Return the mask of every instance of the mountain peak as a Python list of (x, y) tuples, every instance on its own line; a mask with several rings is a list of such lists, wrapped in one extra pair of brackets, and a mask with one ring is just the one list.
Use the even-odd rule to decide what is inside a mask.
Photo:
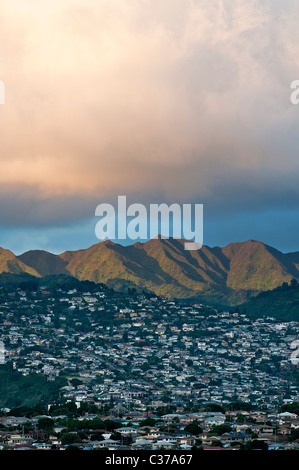
[(299, 279), (299, 252), (285, 254), (257, 240), (250, 239), (244, 242), (233, 242), (222, 248), (203, 246), (200, 250), (188, 251), (184, 249), (185, 239), (166, 239), (160, 236), (144, 243), (138, 242), (132, 245), (124, 246), (109, 240), (102, 241), (88, 248), (75, 251), (68, 251), (58, 256), (43, 250), (31, 250), (17, 257), (10, 250), (0, 249), (0, 272), (26, 272), (35, 276), (62, 274), (72, 275), (78, 279), (103, 283), (118, 289), (125, 289), (129, 286), (137, 286), (168, 297), (194, 297), (228, 303), (244, 299), (253, 292), (255, 293), (274, 288), (294, 278)]
[(38, 272), (41, 276), (61, 274), (69, 274), (65, 267), (67, 263), (58, 256), (60, 255), (55, 255), (44, 250), (30, 250), (17, 257), (21, 262)]

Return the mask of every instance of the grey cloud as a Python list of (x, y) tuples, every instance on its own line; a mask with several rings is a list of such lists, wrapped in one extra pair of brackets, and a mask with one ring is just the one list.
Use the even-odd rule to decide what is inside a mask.
[(166, 0), (120, 1), (88, 0), (80, 2), (71, 0), (29, 4), (11, 0), (1, 4), (0, 10), (3, 23), (0, 34), (0, 43), (4, 59), (0, 65), (7, 92), (7, 104), (0, 109), (1, 140), (0, 221), (7, 226), (65, 224), (92, 216), (96, 205), (102, 201), (108, 202), (120, 194), (126, 194), (139, 202), (165, 202), (192, 200), (205, 203), (215, 212), (266, 208), (278, 203), (283, 207), (298, 204), (298, 170), (297, 145), (299, 110), (289, 104), (289, 85), (298, 72), (299, 8), (295, 1), (281, 3), (270, 1)]

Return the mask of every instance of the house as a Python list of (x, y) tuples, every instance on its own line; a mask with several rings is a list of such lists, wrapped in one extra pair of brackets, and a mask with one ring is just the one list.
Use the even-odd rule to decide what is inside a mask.
[(278, 417), (283, 420), (288, 419), (297, 419), (297, 415), (293, 413), (287, 412), (282, 412), (284, 413), (280, 413), (279, 412)]
[(32, 436), (28, 435), (24, 435), (16, 434), (15, 435), (11, 435), (9, 440), (8, 441), (8, 445), (14, 446), (15, 445), (26, 444), (30, 445), (33, 441)]
[(219, 438), (223, 444), (227, 443), (236, 442), (242, 443), (249, 438), (248, 437), (245, 433), (232, 432), (228, 432), (230, 433), (225, 433), (219, 437)]
[(275, 429), (274, 427), (268, 426), (262, 426), (259, 431), (259, 437), (273, 436)]
[(193, 436), (189, 436), (191, 437), (178, 437), (178, 443), (181, 447), (183, 446), (192, 447), (196, 442), (196, 438)]
[(204, 421), (204, 424), (208, 426), (220, 425), (225, 423), (225, 419), (226, 420), (224, 415), (220, 416), (216, 416), (206, 417)]
[(137, 430), (136, 428), (130, 427), (120, 427), (122, 428), (118, 428), (117, 431), (118, 432), (123, 436), (129, 436), (136, 435), (138, 431)]
[(40, 443), (33, 443), (32, 446), (33, 447), (38, 450), (51, 450), (52, 445), (47, 443), (42, 442)]
[(173, 449), (177, 444), (177, 442), (171, 442), (168, 440), (159, 440), (155, 443), (155, 447), (158, 449)]

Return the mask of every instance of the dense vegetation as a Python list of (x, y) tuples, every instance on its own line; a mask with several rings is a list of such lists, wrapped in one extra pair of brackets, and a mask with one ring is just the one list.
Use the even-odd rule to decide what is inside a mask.
[(38, 279), (48, 275), (63, 275), (73, 276), (80, 280), (87, 280), (97, 283), (103, 283), (116, 290), (124, 292), (131, 288), (145, 289), (168, 298), (201, 298), (203, 302), (216, 306), (223, 305), (235, 306), (246, 301), (253, 295), (275, 288), (285, 282), (290, 282), (292, 278), (299, 280), (298, 260), (299, 252), (286, 254), (255, 240), (238, 243), (232, 243), (223, 248), (203, 246), (200, 250), (189, 251), (184, 249), (184, 240), (158, 238), (144, 243), (137, 243), (125, 247), (110, 241), (100, 242), (86, 249), (65, 252), (59, 255), (55, 255), (42, 250), (35, 250), (16, 256), (8, 250), (0, 249), (0, 273), (27, 274)]
[(66, 381), (64, 377), (59, 377), (54, 381), (49, 381), (43, 374), (30, 374), (24, 377), (19, 371), (14, 370), (10, 365), (6, 364), (4, 365), (0, 365), (0, 408), (5, 407), (12, 408), (20, 406), (25, 406), (32, 407), (39, 403), (44, 404), (51, 402), (59, 396), (59, 391), (62, 386), (66, 385)]
[(279, 320), (290, 321), (298, 321), (299, 317), (299, 284), (294, 278), (290, 284), (284, 283), (280, 286), (270, 291), (262, 292), (257, 296), (252, 298), (251, 300), (240, 307), (240, 311), (246, 312), (246, 314), (252, 317), (259, 317), (264, 315), (273, 317)]

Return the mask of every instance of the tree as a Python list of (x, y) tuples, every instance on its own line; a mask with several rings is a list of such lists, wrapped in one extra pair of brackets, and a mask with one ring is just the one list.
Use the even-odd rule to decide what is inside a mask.
[(59, 415), (63, 414), (67, 416), (76, 416), (80, 413), (78, 413), (78, 409), (76, 404), (74, 401), (70, 401), (59, 405), (53, 405), (51, 406), (49, 411), (51, 415), (52, 416)]
[(193, 421), (187, 425), (186, 426), (184, 429), (186, 432), (190, 432), (191, 434), (196, 435), (201, 434), (203, 431), (199, 424), (197, 420), (195, 420)]
[(220, 440), (216, 440), (212, 442), (211, 445), (213, 447), (223, 447), (223, 444)]
[(251, 440), (253, 441), (248, 441), (245, 445), (245, 450), (268, 450), (268, 445), (266, 442), (259, 440)]
[(104, 421), (104, 425), (105, 429), (109, 431), (113, 431), (118, 428), (121, 427), (121, 424), (112, 420), (108, 419)]
[(121, 441), (122, 440), (122, 436), (121, 433), (120, 433), (116, 431), (114, 431), (111, 436), (110, 439), (118, 441)]
[(68, 445), (66, 449), (68, 451), (79, 451), (82, 449), (79, 449), (79, 447), (75, 445)]
[(45, 417), (38, 419), (38, 429), (40, 429), (44, 431), (45, 433), (49, 433), (53, 430), (54, 426), (54, 420), (50, 418), (46, 417)]
[(71, 378), (70, 384), (71, 382), (72, 386), (76, 387), (76, 386), (84, 384), (83, 383), (83, 381), (79, 379), (75, 378), (73, 378), (72, 380)]
[(204, 407), (204, 411), (209, 412), (219, 412), (224, 414), (225, 412), (223, 408), (220, 405), (216, 404), (209, 404)]
[(226, 404), (226, 409), (230, 411), (241, 411), (241, 410), (245, 411), (249, 411), (252, 409), (252, 405), (250, 403), (239, 401), (238, 400), (236, 401), (231, 403), (227, 405)]
[(225, 433), (231, 432), (232, 430), (231, 426), (227, 424), (220, 424), (222, 425), (217, 425), (213, 426), (211, 434), (213, 434), (219, 436)]
[(145, 418), (147, 419), (142, 420), (139, 425), (140, 427), (145, 426), (154, 426), (156, 422), (154, 419), (150, 418)]
[(299, 415), (299, 402), (295, 402), (287, 404), (286, 404), (281, 407), (281, 412), (288, 412), (293, 413)]
[(104, 440), (104, 438), (102, 434), (103, 433), (101, 433), (97, 431), (91, 434), (90, 439), (92, 441), (100, 441)]
[(62, 445), (68, 445), (76, 443), (80, 443), (81, 442), (81, 438), (79, 437), (77, 433), (66, 433), (61, 436), (61, 441)]

